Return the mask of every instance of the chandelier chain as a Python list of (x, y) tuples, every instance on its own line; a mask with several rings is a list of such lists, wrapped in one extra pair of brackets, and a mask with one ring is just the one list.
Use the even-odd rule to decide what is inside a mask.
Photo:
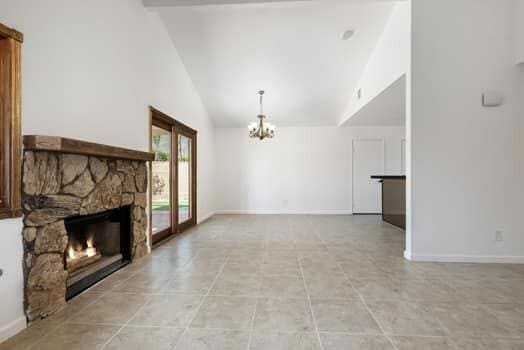
[(259, 92), (260, 96), (260, 115), (263, 115), (263, 99), (264, 91), (262, 90)]

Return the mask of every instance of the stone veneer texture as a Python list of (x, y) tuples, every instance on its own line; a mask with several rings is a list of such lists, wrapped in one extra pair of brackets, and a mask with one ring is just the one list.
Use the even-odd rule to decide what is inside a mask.
[(129, 205), (131, 206), (132, 257), (138, 258), (150, 252), (147, 237), (146, 193), (147, 187), (147, 175), (146, 162), (114, 159), (40, 151), (25, 151), (24, 155), (23, 176), (24, 227), (23, 232), (24, 254), (25, 309), (28, 320), (32, 321), (50, 314), (61, 309), (65, 304), (66, 283), (68, 275), (64, 265), (64, 257), (68, 239), (64, 224), (64, 219), (73, 216), (93, 214)]

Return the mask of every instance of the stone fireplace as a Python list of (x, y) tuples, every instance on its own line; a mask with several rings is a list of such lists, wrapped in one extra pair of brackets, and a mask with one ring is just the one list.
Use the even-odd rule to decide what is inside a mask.
[(23, 236), (24, 252), (25, 310), (29, 322), (44, 317), (62, 308), (68, 299), (136, 258), (146, 255), (150, 251), (147, 231), (148, 223), (146, 212), (148, 179), (146, 163), (153, 158), (150, 153), (130, 150), (69, 139), (43, 136), (24, 136), (23, 190), (24, 222)]

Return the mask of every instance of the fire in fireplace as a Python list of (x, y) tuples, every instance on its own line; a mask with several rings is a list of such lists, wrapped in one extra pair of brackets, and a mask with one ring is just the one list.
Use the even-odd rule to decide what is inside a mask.
[(89, 233), (86, 238), (81, 241), (78, 240), (75, 236), (71, 236), (68, 244), (66, 260), (66, 268), (70, 274), (81, 268), (96, 262), (102, 258), (102, 254), (100, 252), (94, 245), (94, 233)]
[(126, 265), (131, 261), (130, 207), (126, 206), (98, 214), (74, 217), (65, 220), (65, 225), (68, 236), (68, 243), (65, 254), (65, 266), (69, 274), (67, 282), (66, 299), (70, 299), (92, 285)]

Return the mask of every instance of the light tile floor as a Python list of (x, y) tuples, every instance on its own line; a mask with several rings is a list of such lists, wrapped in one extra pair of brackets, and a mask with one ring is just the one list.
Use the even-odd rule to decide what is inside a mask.
[(403, 260), (404, 232), (372, 216), (224, 216), (216, 217), (159, 247), (151, 254), (106, 279), (70, 302), (64, 310), (38, 323), (1, 345), (1, 349), (225, 349), (277, 350), (282, 349), (334, 350), (339, 349), (490, 349), (524, 349), (524, 265), (412, 263)]

